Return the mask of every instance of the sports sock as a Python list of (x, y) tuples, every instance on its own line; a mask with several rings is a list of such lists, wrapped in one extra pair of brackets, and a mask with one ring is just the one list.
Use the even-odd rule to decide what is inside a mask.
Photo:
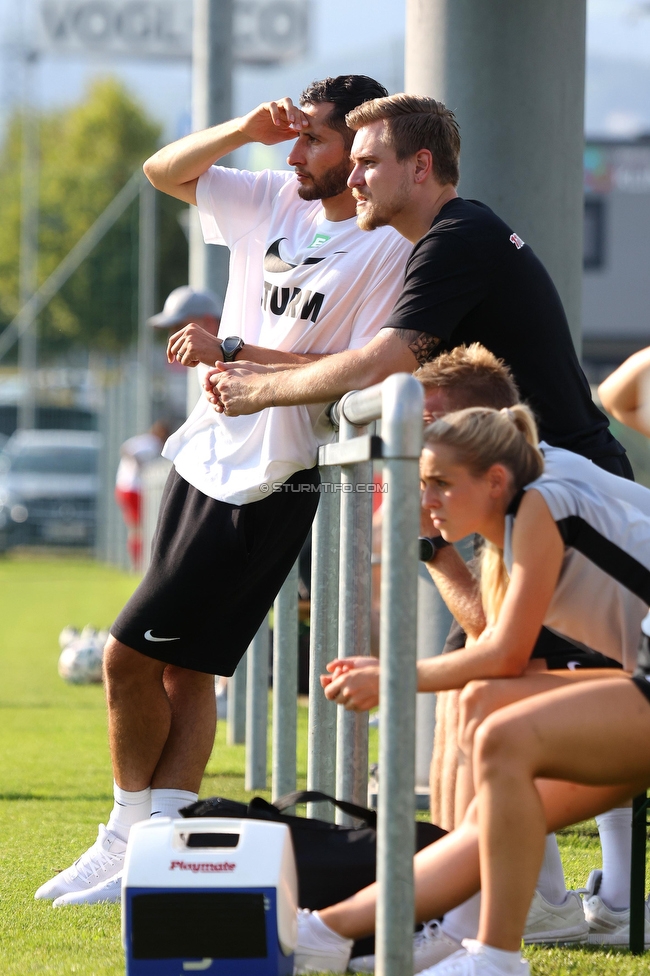
[(198, 800), (198, 793), (175, 789), (159, 789), (155, 788), (151, 790), (151, 818), (161, 816), (165, 817), (178, 818), (180, 809)]
[(149, 787), (139, 791), (127, 791), (122, 789), (114, 782), (113, 790), (114, 796), (114, 805), (107, 823), (106, 828), (126, 843), (128, 839), (130, 828), (133, 824), (149, 818), (151, 809), (151, 791)]
[(551, 833), (546, 838), (544, 858), (536, 886), (538, 891), (546, 901), (553, 905), (560, 905), (564, 903), (567, 893), (563, 868), (555, 834)]
[(521, 969), (521, 954), (519, 950), (515, 951), (508, 951), (499, 949), (474, 940), (466, 940), (465, 947), (470, 954), (480, 954), (485, 956), (494, 966), (499, 968), (503, 972), (515, 974), (519, 973)]
[(445, 914), (442, 921), (442, 928), (445, 933), (460, 943), (464, 939), (475, 939), (478, 929), (481, 899), (479, 892), (460, 905)]
[(627, 910), (630, 905), (630, 880), (632, 811), (630, 807), (614, 809), (595, 817), (598, 828), (602, 852), (602, 879), (598, 894), (606, 905), (613, 910)]

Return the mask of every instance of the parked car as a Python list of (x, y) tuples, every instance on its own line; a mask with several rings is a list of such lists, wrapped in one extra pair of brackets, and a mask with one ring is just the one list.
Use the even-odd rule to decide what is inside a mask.
[(25, 544), (44, 544), (90, 546), (95, 544), (100, 436), (94, 432), (66, 430), (29, 430), (16, 432), (8, 440), (0, 454), (0, 549)]

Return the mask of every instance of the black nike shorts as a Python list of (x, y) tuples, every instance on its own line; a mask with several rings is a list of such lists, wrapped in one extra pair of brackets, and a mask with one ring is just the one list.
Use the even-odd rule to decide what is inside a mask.
[(152, 548), (151, 563), (147, 573), (111, 628), (112, 637), (149, 657), (195, 671), (230, 676), (258, 630), (295, 561), (308, 534), (318, 504), (320, 476), (317, 468), (296, 472), (282, 488), (257, 502), (238, 506), (213, 499), (190, 485), (173, 468), (165, 487)]
[[(580, 649), (570, 642), (545, 628), (542, 628), (530, 658), (539, 659), (545, 659), (548, 670), (592, 668), (603, 668), (622, 669), (622, 664), (598, 652)], [(447, 653), (460, 649), (465, 646), (466, 634), (454, 619), (450, 628), (442, 653)]]

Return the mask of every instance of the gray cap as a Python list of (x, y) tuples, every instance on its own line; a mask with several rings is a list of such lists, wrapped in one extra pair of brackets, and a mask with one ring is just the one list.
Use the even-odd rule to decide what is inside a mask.
[(188, 286), (182, 286), (173, 290), (166, 299), (162, 312), (148, 319), (148, 325), (157, 328), (170, 328), (180, 324), (187, 319), (209, 315), (219, 319), (223, 309), (223, 300), (210, 290), (198, 290)]

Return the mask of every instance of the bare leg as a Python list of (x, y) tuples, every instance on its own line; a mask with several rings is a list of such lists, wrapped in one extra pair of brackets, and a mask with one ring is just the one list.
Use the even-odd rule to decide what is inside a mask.
[(180, 789), (198, 793), (204, 772), (213, 747), (216, 728), (216, 703), (213, 675), (206, 674), (168, 665), (164, 673), (163, 682), (171, 707), (171, 722), (169, 734), (152, 779), (151, 787)]
[[(414, 859), (415, 905), (415, 921), (423, 921), (440, 916), (457, 906), (479, 890), (479, 855), (475, 800), (471, 805), (461, 826), (450, 834), (419, 852)], [(603, 788), (582, 787), (562, 782), (538, 783), (547, 819), (545, 833), (583, 820), (611, 807), (635, 791), (635, 784)], [(347, 900), (319, 911), (319, 915), (328, 926), (344, 937), (358, 939), (374, 932), (377, 889), (376, 883), (363, 889)]]
[(451, 830), (455, 827), (454, 810), (458, 755), (457, 736), (458, 714), (458, 691), (440, 692), (437, 697), (436, 712), (436, 726), (430, 774), (431, 816), (432, 821), (447, 830)]
[[(476, 732), (474, 754), (483, 899), (479, 941), (514, 952), (519, 948), (527, 914), (542, 860), (545, 834), (551, 829), (583, 818), (575, 816), (584, 798), (593, 797), (589, 816), (639, 792), (650, 780), (650, 707), (629, 679), (623, 678), (579, 683), (505, 707), (489, 717)], [(569, 783), (535, 783), (537, 777), (561, 779)], [(619, 784), (618, 789), (605, 784)]]
[(104, 655), (105, 680), (108, 711), (109, 738), (115, 782), (124, 790), (137, 791), (150, 786), (178, 788), (197, 792), (214, 737), (214, 696), (212, 676), (170, 666), (145, 656), (110, 637)]
[[(478, 834), (476, 824), (468, 822), (442, 839), (419, 852), (414, 859), (416, 919), (422, 921), (437, 917), (464, 901), (479, 889)], [(319, 910), (320, 917), (333, 930), (348, 938), (361, 938), (374, 932), (377, 885), (373, 884), (357, 893), (349, 899), (334, 906)]]
[[(451, 834), (417, 854), (414, 860), (416, 922), (438, 917), (468, 898), (479, 889), (477, 805), (476, 799), (469, 807), (463, 824)], [(632, 758), (629, 763), (631, 770), (622, 769), (615, 763), (617, 786), (582, 785), (571, 782), (542, 780), (535, 783), (545, 816), (542, 826), (542, 841), (545, 834), (591, 817), (620, 803), (641, 790), (644, 775), (650, 782), (650, 745), (646, 747), (648, 772), (639, 776)], [(344, 937), (361, 938), (374, 931), (377, 885), (373, 884), (346, 901), (319, 911), (320, 916), (327, 925)], [(638, 756), (640, 743), (647, 744), (650, 731), (650, 710), (629, 680), (618, 681), (617, 690), (628, 695), (628, 706), (639, 699), (644, 726), (644, 732), (633, 731), (630, 737), (641, 736), (628, 756)], [(524, 899), (523, 917), (515, 948), (519, 948), (526, 916), (541, 864), (541, 847), (538, 862), (534, 868), (531, 886)], [(567, 737), (576, 726), (576, 711), (573, 705), (570, 710), (571, 728), (565, 730), (561, 751), (565, 754)], [(610, 714), (610, 710), (595, 708), (595, 715)], [(619, 781), (632, 770), (634, 777), (627, 781)], [(504, 948), (509, 947), (499, 943), (482, 938), (490, 944)], [(589, 683), (585, 688), (602, 689)], [(609, 692), (603, 687), (603, 694), (606, 698)], [(592, 753), (592, 759), (597, 763), (597, 756)], [(605, 728), (606, 739), (611, 730)], [(572, 775), (580, 775), (580, 769)]]

